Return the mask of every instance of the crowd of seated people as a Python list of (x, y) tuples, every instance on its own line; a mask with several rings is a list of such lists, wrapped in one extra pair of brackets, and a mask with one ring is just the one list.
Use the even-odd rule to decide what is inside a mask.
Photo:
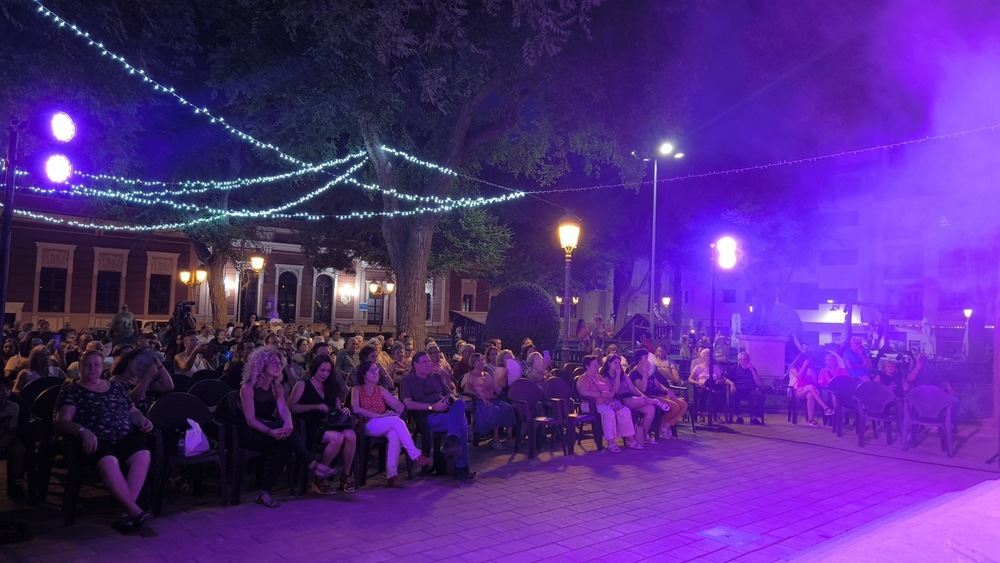
[[(316, 494), (356, 491), (354, 461), (358, 455), (358, 431), (387, 440), (386, 484), (400, 488), (399, 455), (406, 455), (418, 469), (429, 470), (433, 452), (421, 451), (416, 432), (440, 433), (440, 451), (454, 466), (453, 476), (464, 481), (475, 477), (470, 458), (470, 433), (488, 440), (497, 451), (511, 447), (519, 431), (516, 413), (506, 398), (509, 385), (521, 377), (542, 387), (551, 377), (572, 377), (574, 367), (583, 373), (570, 381), (577, 396), (594, 400), (610, 452), (621, 452), (624, 447), (641, 450), (656, 443), (656, 433), (669, 439), (689, 410), (688, 391), (707, 389), (693, 398), (703, 401), (729, 399), (717, 407), (738, 413), (744, 402), (749, 406), (749, 424), (762, 424), (765, 389), (748, 353), (740, 353), (735, 364), (709, 368), (708, 349), (700, 349), (686, 381), (662, 345), (619, 354), (616, 343), (602, 342), (608, 351), (586, 356), (566, 374), (528, 339), (521, 343), (519, 355), (494, 340), (478, 351), (472, 343), (460, 343), (453, 359), (430, 337), (419, 347), (409, 335), (342, 338), (338, 331), (303, 329), (263, 322), (244, 333), (242, 326), (186, 331), (175, 340), (172, 353), (158, 335), (144, 335), (117, 345), (84, 331), (62, 331), (58, 339), (28, 327), (28, 331), (7, 331), (2, 349), (6, 376), (0, 390), (0, 450), (8, 459), (8, 490), (17, 492), (25, 476), (23, 445), (17, 443), (17, 403), (6, 398), (42, 376), (66, 379), (55, 418), (57, 431), (81, 440), (88, 461), (96, 466), (105, 486), (122, 510), (114, 525), (125, 532), (142, 527), (150, 516), (135, 503), (149, 468), (146, 413), (158, 397), (175, 391), (175, 378), (210, 370), (239, 394), (239, 409), (245, 421), (240, 438), (246, 446), (268, 453), (255, 502), (271, 509), (281, 504), (271, 495), (283, 469), (295, 460), (303, 462), (311, 475), (309, 489)], [(806, 354), (791, 363), (789, 384), (795, 397), (806, 400), (808, 423), (815, 424), (815, 408), (831, 414), (833, 401), (823, 390), (836, 377), (859, 377), (831, 353), (817, 375)], [(923, 355), (905, 372), (894, 362), (884, 361), (880, 373), (862, 376), (888, 386), (898, 397), (917, 384), (937, 383)], [(867, 355), (857, 362), (870, 373)], [(590, 402), (578, 403), (586, 411)]]

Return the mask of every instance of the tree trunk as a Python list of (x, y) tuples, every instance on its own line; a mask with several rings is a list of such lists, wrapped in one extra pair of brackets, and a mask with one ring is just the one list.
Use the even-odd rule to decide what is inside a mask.
[(421, 219), (387, 218), (382, 221), (383, 233), (387, 240), (395, 239), (403, 243), (389, 245), (392, 264), (396, 282), (395, 304), (397, 323), (397, 331), (406, 331), (412, 336), (417, 344), (421, 346), (426, 333), (426, 306), (425, 285), (428, 278), (428, 265), (435, 219), (428, 217)]
[(207, 282), (209, 285), (209, 293), (212, 312), (213, 325), (216, 329), (225, 327), (228, 321), (228, 304), (225, 292), (225, 268), (227, 260), (224, 254), (214, 253), (206, 263), (208, 269), (209, 275)]

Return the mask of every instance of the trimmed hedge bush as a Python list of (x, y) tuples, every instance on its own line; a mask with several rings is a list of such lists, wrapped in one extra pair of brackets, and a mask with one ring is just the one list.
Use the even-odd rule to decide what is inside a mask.
[(529, 283), (517, 283), (501, 291), (492, 301), (488, 312), (485, 329), (486, 339), (499, 338), (505, 347), (518, 354), (523, 338), (531, 338), (539, 351), (554, 350), (558, 344), (560, 325), (559, 312), (552, 296), (538, 285)]

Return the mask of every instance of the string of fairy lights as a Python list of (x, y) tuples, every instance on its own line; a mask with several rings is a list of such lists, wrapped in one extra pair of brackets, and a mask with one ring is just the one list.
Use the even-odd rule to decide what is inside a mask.
[[(159, 191), (144, 191), (131, 193), (141, 193), (148, 196), (181, 196), (202, 194), (213, 190), (226, 191), (265, 184), (277, 183), (298, 177), (331, 169), (358, 159), (366, 157), (366, 153), (362, 151), (357, 151), (343, 158), (331, 160), (316, 165), (304, 167), (290, 172), (272, 175), (221, 181), (209, 180), (194, 180), (170, 182), (138, 179), (106, 174), (93, 174), (76, 171), (74, 175), (91, 180), (133, 187), (147, 188), (152, 187), (165, 187)], [(167, 186), (178, 186), (177, 190), (166, 188)]]
[[(646, 181), (527, 191), (514, 189), (467, 175), (436, 163), (426, 161), (398, 149), (383, 145), (378, 148), (387, 154), (438, 173), (505, 190), (505, 195), (490, 197), (451, 198), (410, 194), (360, 181), (352, 175), (369, 161), (364, 150), (343, 157), (316, 164), (308, 163), (294, 157), (278, 146), (262, 141), (230, 124), (223, 118), (183, 97), (172, 87), (163, 84), (92, 38), (90, 33), (57, 15), (39, 0), (33, 0), (39, 14), (58, 28), (72, 33), (103, 56), (119, 64), (126, 73), (139, 79), (154, 91), (205, 117), (208, 123), (220, 127), (237, 140), (274, 153), (285, 161), (298, 166), (296, 170), (279, 174), (230, 180), (203, 180), (163, 181), (139, 179), (113, 175), (75, 172), (76, 177), (101, 184), (102, 188), (74, 183), (66, 191), (30, 186), (22, 189), (41, 194), (60, 193), (75, 196), (116, 199), (130, 205), (163, 205), (182, 213), (202, 213), (206, 215), (187, 220), (145, 225), (128, 225), (80, 221), (17, 209), (16, 214), (52, 223), (90, 229), (129, 231), (179, 230), (207, 223), (233, 218), (291, 219), (314, 221), (328, 219), (340, 220), (403, 217), (426, 213), (443, 213), (457, 209), (499, 204), (538, 194), (571, 193), (603, 189), (635, 187), (653, 183)], [(354, 162), (345, 172), (297, 198), (267, 209), (254, 210), (246, 209), (231, 210), (173, 200), (174, 197), (195, 196), (214, 191), (234, 190), (283, 182), (313, 174), (333, 174), (332, 169)], [(307, 202), (339, 185), (353, 186), (406, 202), (425, 205), (407, 210), (362, 211), (340, 214), (285, 213), (291, 209)], [(889, 149), (1000, 129), (1000, 123), (968, 130), (798, 159), (780, 161), (746, 167), (663, 178), (659, 182), (672, 182), (764, 170), (776, 167), (807, 163)], [(110, 185), (127, 188), (123, 190), (106, 187)]]
[(149, 76), (146, 71), (131, 64), (123, 57), (109, 50), (100, 42), (94, 40), (89, 32), (85, 31), (76, 25), (62, 18), (49, 9), (39, 0), (32, 0), (37, 6), (37, 12), (55, 24), (57, 28), (70, 31), (92, 48), (96, 49), (102, 56), (117, 62), (130, 75), (136, 77), (149, 86), (156, 92), (169, 96), (181, 105), (190, 109), (197, 115), (203, 115), (208, 119), (210, 124), (215, 124), (239, 140), (260, 149), (271, 151), (284, 160), (302, 167), (306, 167), (311, 165), (292, 156), (273, 144), (264, 142), (226, 122), (225, 118), (215, 115), (207, 108), (197, 105), (176, 92), (175, 88), (166, 86)]

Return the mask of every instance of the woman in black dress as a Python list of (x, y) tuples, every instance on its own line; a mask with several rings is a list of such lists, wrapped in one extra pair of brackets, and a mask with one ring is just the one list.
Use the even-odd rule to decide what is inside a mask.
[[(322, 465), (330, 466), (336, 456), (342, 452), (343, 456), (343, 469), (340, 480), (340, 488), (346, 492), (354, 492), (356, 488), (352, 471), (356, 447), (356, 434), (353, 428), (339, 427), (330, 427), (327, 423), (330, 413), (342, 412), (345, 418), (350, 415), (350, 409), (344, 407), (341, 399), (346, 393), (333, 375), (334, 365), (330, 356), (322, 355), (313, 358), (308, 367), (308, 376), (295, 384), (291, 391), (288, 402), (289, 409), (294, 414), (302, 417), (306, 421), (307, 439), (310, 444), (317, 441), (324, 446), (319, 460)], [(318, 478), (312, 484), (311, 489), (320, 494), (332, 494), (334, 490), (327, 480)]]

